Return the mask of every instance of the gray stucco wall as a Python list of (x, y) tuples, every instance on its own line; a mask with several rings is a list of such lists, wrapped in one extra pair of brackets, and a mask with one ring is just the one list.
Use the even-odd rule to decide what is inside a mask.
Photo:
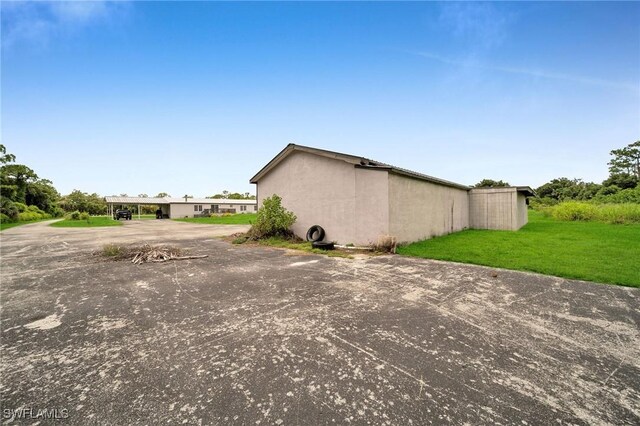
[(389, 212), (390, 234), (396, 237), (398, 242), (408, 242), (421, 240), (458, 231), (469, 227), (469, 203), (467, 190), (450, 187), (394, 174), (389, 174)]
[(257, 186), (258, 207), (262, 205), (264, 198), (277, 194), (282, 197), (284, 207), (296, 214), (297, 220), (292, 229), (297, 236), (304, 238), (308, 228), (314, 225), (321, 225), (326, 231), (325, 240), (344, 244), (369, 245), (377, 242), (381, 236), (390, 235), (395, 237), (398, 243), (418, 241), (470, 228), (485, 229), (518, 229), (527, 222), (526, 198), (514, 188), (482, 188), (469, 190), (443, 185), (409, 177), (384, 170), (375, 170), (359, 167), (341, 160), (301, 151), (293, 151), (259, 180)]
[(475, 188), (469, 191), (470, 205), (470, 227), (476, 229), (511, 230), (515, 230), (519, 229), (527, 223), (527, 214), (526, 197), (515, 188)]
[(388, 171), (371, 170), (355, 168), (356, 186), (356, 216), (355, 221), (356, 231), (355, 240), (345, 242), (347, 243), (351, 242), (358, 245), (368, 245), (376, 243), (380, 237), (389, 235), (390, 218), (389, 197), (389, 175)]
[(516, 215), (517, 221), (516, 226), (516, 230), (527, 224), (528, 220), (528, 208), (526, 202), (526, 196), (519, 192), (517, 192), (516, 209), (517, 214)]
[(296, 214), (297, 220), (292, 229), (295, 234), (303, 239), (309, 227), (316, 224), (322, 226), (326, 233), (325, 240), (357, 244), (361, 243), (356, 234), (356, 194), (356, 168), (349, 163), (298, 151), (290, 154), (276, 167), (260, 179), (257, 187), (258, 203), (260, 207), (265, 198), (277, 193), (282, 198), (283, 206)]

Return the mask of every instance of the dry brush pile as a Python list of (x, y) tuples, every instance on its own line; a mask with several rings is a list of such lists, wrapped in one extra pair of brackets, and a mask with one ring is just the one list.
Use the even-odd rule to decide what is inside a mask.
[(170, 246), (152, 246), (148, 244), (141, 246), (137, 246), (125, 247), (114, 244), (108, 244), (103, 247), (102, 251), (97, 253), (105, 257), (115, 260), (129, 260), (135, 264), (139, 264), (153, 262), (158, 263), (173, 260), (178, 260), (195, 259), (208, 257), (208, 255), (189, 255), (178, 248)]

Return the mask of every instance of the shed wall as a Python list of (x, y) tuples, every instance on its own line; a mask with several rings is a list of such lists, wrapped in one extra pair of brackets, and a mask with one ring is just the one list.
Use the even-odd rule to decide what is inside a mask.
[(517, 199), (516, 214), (517, 220), (516, 229), (520, 229), (523, 226), (527, 224), (528, 220), (528, 208), (526, 202), (526, 196), (518, 191), (517, 194)]
[(467, 190), (450, 187), (394, 174), (389, 174), (389, 221), (390, 235), (395, 236), (398, 242), (408, 242), (421, 240), (462, 230), (469, 227), (469, 203)]
[(257, 189), (258, 205), (261, 206), (264, 199), (275, 194), (281, 196), (283, 206), (294, 213), (298, 217), (291, 230), (298, 236), (304, 238), (309, 227), (316, 225), (322, 226), (326, 233), (325, 240), (343, 243), (362, 244), (356, 234), (356, 200), (365, 201), (356, 196), (356, 168), (352, 165), (342, 161), (298, 151), (292, 153), (273, 169), (259, 180)]
[(359, 245), (370, 245), (376, 243), (381, 236), (389, 235), (389, 175), (388, 171), (370, 170), (359, 168), (355, 168), (356, 188), (356, 204), (355, 219), (356, 233), (354, 241), (343, 241), (346, 243), (353, 243)]
[(527, 223), (527, 213), (526, 198), (524, 194), (520, 193), (514, 188), (474, 188), (469, 192), (470, 204), (470, 227), (476, 229), (511, 230), (518, 230)]

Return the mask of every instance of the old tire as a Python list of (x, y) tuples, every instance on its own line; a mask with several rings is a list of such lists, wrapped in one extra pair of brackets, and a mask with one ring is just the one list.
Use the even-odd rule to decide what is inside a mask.
[(324, 229), (320, 226), (318, 225), (314, 225), (309, 228), (309, 229), (306, 234), (306, 239), (307, 241), (316, 242), (321, 241), (325, 238), (325, 233)]
[(334, 250), (334, 244), (333, 242), (329, 242), (315, 241), (317, 242), (312, 242), (312, 247), (317, 249), (326, 250)]

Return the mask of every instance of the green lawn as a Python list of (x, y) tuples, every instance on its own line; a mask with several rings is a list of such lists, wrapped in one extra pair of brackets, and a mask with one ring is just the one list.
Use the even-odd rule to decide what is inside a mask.
[(246, 213), (244, 214), (240, 214), (216, 216), (212, 217), (196, 218), (191, 218), (175, 219), (173, 220), (184, 222), (206, 224), (251, 224), (255, 222), (257, 217), (257, 213)]
[(122, 225), (121, 221), (117, 221), (107, 216), (93, 216), (88, 220), (72, 220), (64, 219), (64, 220), (52, 223), (50, 226), (57, 227), (92, 227), (113, 226), (117, 226)]
[(29, 221), (13, 222), (0, 222), (0, 231), (18, 226), (25, 225), (27, 224), (40, 222), (46, 220), (52, 220), (50, 219), (44, 219), (40, 220)]
[(411, 256), (484, 265), (509, 269), (531, 271), (556, 276), (636, 287), (640, 287), (640, 225), (618, 225), (595, 222), (573, 222), (559, 221), (546, 217), (535, 211), (529, 211), (529, 224), (517, 231), (468, 230), (400, 247), (398, 253)]

